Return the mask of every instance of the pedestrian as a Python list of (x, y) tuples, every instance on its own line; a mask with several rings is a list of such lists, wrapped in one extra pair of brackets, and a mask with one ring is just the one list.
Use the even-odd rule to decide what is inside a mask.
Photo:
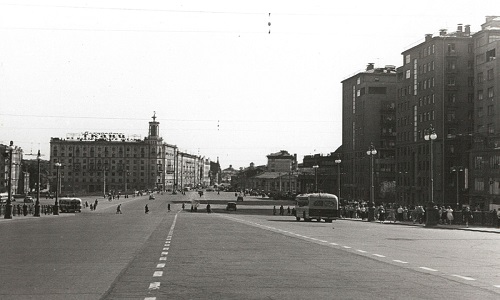
[(291, 210), (289, 205), (287, 208), (287, 214), (290, 215), (291, 215)]
[(98, 209), (97, 208), (98, 202), (97, 198), (94, 203), (94, 210)]
[(400, 222), (404, 221), (403, 220), (403, 216), (404, 210), (402, 206), (400, 205), (397, 209), (397, 220)]
[(145, 214), (148, 214), (149, 212), (148, 204), (146, 204), (145, 207)]
[(93, 211), (93, 204), (91, 202), (90, 206), (90, 210)]
[(466, 206), (463, 211), (463, 220), (467, 228), (469, 227), (469, 222), (473, 219), (473, 215), (468, 206)]
[(185, 208), (185, 203), (182, 203), (182, 210), (186, 209)]
[(211, 208), (210, 204), (207, 204), (206, 208), (207, 212), (207, 213), (211, 213)]
[(85, 202), (85, 207), (89, 207), (88, 201)]
[(276, 211), (276, 206), (273, 206), (273, 215), (276, 215), (277, 209)]
[(497, 212), (497, 227), (500, 228), (500, 208)]
[(120, 203), (117, 207), (116, 214), (122, 214), (121, 208), (121, 204)]
[(170, 212), (171, 210), (170, 203), (168, 203), (167, 206), (168, 211)]
[(446, 214), (449, 225), (451, 225), (453, 220), (454, 220), (453, 211), (453, 210), (449, 205), (446, 210)]
[(380, 223), (384, 223), (385, 221), (385, 210), (383, 205), (380, 205), (379, 209), (378, 210), (379, 215), (378, 220), (379, 218)]
[(284, 208), (282, 204), (280, 207), (280, 215), (282, 215), (283, 217), (284, 213)]

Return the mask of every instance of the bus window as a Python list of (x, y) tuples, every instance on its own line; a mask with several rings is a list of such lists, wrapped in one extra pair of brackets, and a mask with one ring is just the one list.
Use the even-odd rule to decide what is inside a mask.
[(325, 201), (321, 200), (316, 200), (315, 202), (314, 200), (313, 206), (317, 206), (319, 207), (324, 206), (323, 202)]
[(298, 200), (297, 202), (297, 206), (300, 207), (308, 206), (309, 203), (308, 200)]
[(334, 202), (330, 201), (325, 201), (324, 204), (324, 206), (329, 207), (334, 207), (334, 205), (335, 207)]

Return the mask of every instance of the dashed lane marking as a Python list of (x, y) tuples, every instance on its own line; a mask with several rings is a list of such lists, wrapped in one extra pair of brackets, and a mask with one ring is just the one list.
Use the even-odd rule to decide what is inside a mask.
[(330, 245), (338, 246), (338, 244), (336, 243), (331, 242)]
[(165, 256), (161, 257), (158, 259), (161, 261), (165, 260), (164, 261), (168, 260), (167, 259), (167, 257)]
[(168, 251), (169, 249), (169, 247), (165, 247), (164, 249), (163, 247), (163, 250)]
[(458, 275), (452, 275), (452, 276), (463, 279), (469, 281), (473, 281), (477, 279), (475, 279), (470, 277)]
[(156, 268), (161, 269), (159, 268), (164, 268), (166, 264), (164, 263), (161, 263), (157, 264)]
[(367, 253), (367, 251), (361, 250), (359, 249), (355, 250), (361, 253)]
[(343, 248), (347, 249), (351, 249), (353, 247), (347, 246), (343, 246)]
[(378, 254), (373, 254), (373, 256), (380, 257), (381, 258), (385, 258), (386, 256)]
[(160, 286), (160, 282), (152, 282), (151, 284), (150, 282), (149, 288), (150, 290), (159, 289)]
[(438, 270), (426, 267), (418, 267), (421, 269), (433, 272), (437, 272)]
[(164, 256), (168, 255), (168, 253), (166, 250), (165, 252), (161, 252), (161, 255)]
[(393, 260), (393, 261), (398, 263), (407, 264), (408, 262), (403, 261), (399, 260)]
[(163, 271), (156, 271), (153, 273), (153, 277), (159, 277), (163, 276)]

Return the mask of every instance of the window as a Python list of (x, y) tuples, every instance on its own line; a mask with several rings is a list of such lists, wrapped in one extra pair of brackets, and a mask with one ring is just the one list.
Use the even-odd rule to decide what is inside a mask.
[(455, 77), (448, 77), (447, 81), (447, 85), (450, 86), (455, 86), (456, 84)]
[(477, 83), (482, 83), (484, 81), (484, 77), (482, 72), (479, 72), (477, 75)]
[(493, 105), (489, 105), (487, 108), (487, 115), (489, 116), (493, 116), (494, 114), (494, 107)]
[(489, 87), (491, 88), (488, 88), (488, 98), (493, 98), (494, 96), (494, 91), (493, 87)]
[(496, 57), (495, 49), (493, 49), (486, 52), (486, 61), (493, 61)]
[(411, 61), (411, 57), (409, 54), (405, 56), (405, 64), (409, 64)]
[(478, 101), (484, 100), (483, 99), (484, 97), (483, 90), (478, 90), (477, 95)]
[(454, 53), (455, 53), (455, 44), (453, 43), (449, 43), (448, 46), (448, 52), (449, 54)]
[(487, 80), (491, 80), (494, 79), (494, 71), (493, 69), (489, 69), (487, 72)]
[(488, 125), (487, 123), (487, 133), (489, 134), (493, 134), (495, 133), (494, 129), (494, 125), (493, 123), (489, 123)]
[(406, 70), (405, 74), (405, 78), (408, 79), (411, 77), (411, 70)]

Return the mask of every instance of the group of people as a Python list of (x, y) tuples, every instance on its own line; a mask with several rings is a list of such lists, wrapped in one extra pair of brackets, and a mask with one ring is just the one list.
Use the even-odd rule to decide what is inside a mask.
[[(289, 205), (287, 208), (287, 215), (295, 215), (295, 208), (291, 209)], [(281, 205), (279, 209), (279, 214), (283, 216), (285, 214), (285, 210), (283, 205)], [(277, 210), (275, 205), (273, 208), (273, 215), (275, 215), (277, 214)]]

